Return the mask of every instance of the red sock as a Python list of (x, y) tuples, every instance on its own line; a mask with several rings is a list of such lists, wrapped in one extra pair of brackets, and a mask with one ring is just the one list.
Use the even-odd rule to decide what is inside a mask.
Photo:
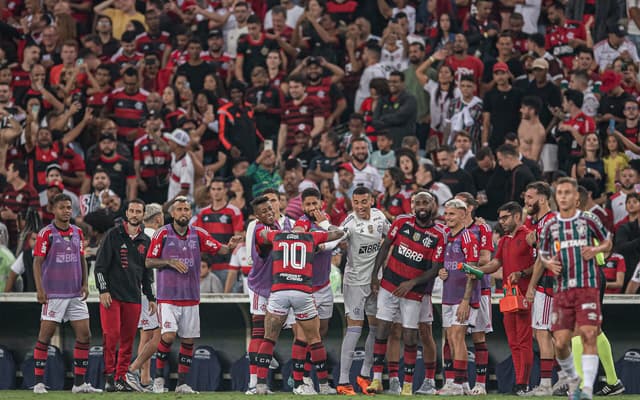
[(413, 377), (414, 373), (417, 354), (417, 345), (410, 346), (405, 344), (404, 349), (404, 364), (403, 368), (404, 376), (404, 383), (413, 383)]
[(305, 361), (307, 353), (307, 343), (299, 340), (294, 340), (292, 347), (292, 354), (293, 370), (292, 372), (294, 381), (299, 385), (303, 380), (305, 369)]
[(429, 362), (425, 362), (425, 378), (430, 379), (435, 379), (436, 367), (436, 362), (431, 361)]
[(257, 357), (257, 371), (258, 383), (266, 383), (268, 373), (268, 369), (272, 358), (275, 345), (274, 341), (265, 338), (262, 342), (259, 349)]
[(312, 360), (310, 348), (311, 347), (307, 346), (304, 361), (304, 368), (303, 366), (304, 372), (304, 376), (306, 377), (310, 377), (311, 370), (312, 366)]
[(451, 349), (449, 344), (446, 340), (443, 349), (443, 359), (445, 374), (445, 380), (451, 380), (455, 379), (455, 373), (453, 365), (453, 362), (451, 354)]
[(186, 374), (189, 372), (191, 366), (193, 353), (193, 344), (181, 343), (179, 352), (179, 356), (178, 373), (181, 374), (181, 373)]
[(488, 349), (486, 342), (474, 343), (475, 348), (476, 376), (476, 382), (484, 384), (486, 383), (486, 376), (489, 356)]
[(257, 354), (261, 343), (264, 337), (264, 316), (258, 315), (254, 315), (252, 318), (252, 336), (249, 345), (248, 349), (250, 366), (249, 365), (249, 370), (252, 375), (257, 373)]
[(382, 373), (384, 368), (384, 363), (387, 347), (387, 340), (383, 340), (375, 339), (374, 346), (374, 360), (373, 371), (378, 373)]
[(44, 383), (44, 378), (45, 370), (48, 354), (48, 344), (38, 341), (37, 342), (34, 349), (34, 355), (33, 353), (35, 367), (34, 368), (35, 379), (35, 383)]
[(311, 357), (316, 368), (316, 372), (318, 379), (319, 383), (323, 384), (327, 382), (328, 378), (327, 363), (326, 364), (327, 358), (326, 350), (322, 342), (318, 342), (309, 346)]
[(73, 356), (74, 358), (74, 384), (78, 386), (84, 383), (86, 371), (88, 366), (89, 343), (83, 343), (76, 341), (75, 343)]
[(547, 378), (551, 379), (552, 377), (552, 372), (555, 360), (556, 359), (540, 359), (540, 377), (543, 378)]
[(158, 345), (158, 349), (156, 357), (156, 369), (158, 376), (162, 376), (162, 371), (164, 370), (165, 364), (168, 360), (169, 355), (171, 348), (171, 344), (166, 343), (161, 339)]
[(467, 361), (465, 360), (454, 360), (453, 363), (453, 367), (455, 371), (455, 378), (454, 382), (457, 384), (461, 384), (465, 382), (467, 382)]
[(398, 377), (399, 369), (399, 362), (393, 362), (389, 361), (388, 364), (388, 368), (389, 378), (396, 378)]

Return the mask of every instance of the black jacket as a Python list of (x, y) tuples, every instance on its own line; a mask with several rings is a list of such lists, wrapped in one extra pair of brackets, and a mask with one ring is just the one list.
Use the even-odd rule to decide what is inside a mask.
[(155, 301), (152, 287), (153, 277), (153, 271), (145, 267), (146, 254), (150, 243), (150, 238), (142, 231), (132, 240), (126, 231), (123, 222), (119, 222), (107, 232), (97, 252), (95, 268), (94, 267), (96, 285), (100, 293), (109, 292), (114, 300), (132, 303), (141, 303), (141, 290), (150, 301)]
[(407, 91), (403, 89), (394, 100), (389, 96), (381, 99), (373, 113), (373, 125), (376, 130), (386, 130), (390, 132), (393, 138), (393, 145), (394, 149), (399, 149), (402, 145), (402, 139), (406, 136), (410, 136), (415, 135), (416, 129), (417, 105), (415, 97)]
[(632, 276), (636, 266), (640, 260), (640, 227), (637, 221), (633, 221), (624, 224), (620, 226), (615, 234), (613, 251), (620, 254), (624, 257), (626, 266), (628, 266), (626, 270), (623, 290), (625, 289)]

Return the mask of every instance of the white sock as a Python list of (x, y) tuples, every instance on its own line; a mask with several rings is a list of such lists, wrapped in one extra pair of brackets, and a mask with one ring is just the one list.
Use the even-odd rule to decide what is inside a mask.
[(363, 327), (357, 326), (347, 327), (346, 333), (343, 339), (341, 349), (340, 372), (339, 384), (349, 384), (349, 375), (353, 360), (353, 355)]
[(476, 382), (475, 386), (478, 387), (486, 388), (485, 385), (485, 383), (480, 383)]
[(377, 328), (376, 326), (369, 326), (369, 332), (365, 344), (365, 355), (361, 369), (360, 374), (365, 377), (370, 377), (373, 364), (373, 358), (375, 339)]
[(445, 383), (448, 384), (452, 384), (454, 383), (454, 379), (449, 378), (448, 380), (447, 378)]
[(587, 394), (588, 396), (592, 396), (594, 382), (596, 378), (598, 369), (599, 361), (599, 357), (596, 355), (592, 355), (582, 354), (582, 363), (584, 379), (583, 384), (583, 392)]
[(558, 363), (563, 371), (565, 372), (568, 378), (573, 378), (577, 377), (576, 371), (575, 370), (573, 356), (571, 352), (568, 357), (565, 359), (560, 359), (558, 356), (557, 359)]
[(540, 382), (540, 386), (550, 387), (551, 385), (551, 378), (541, 378)]
[(257, 384), (257, 374), (250, 374), (249, 387), (250, 388), (254, 388)]
[(382, 372), (376, 372), (374, 371), (373, 375), (373, 379), (375, 379), (382, 380)]

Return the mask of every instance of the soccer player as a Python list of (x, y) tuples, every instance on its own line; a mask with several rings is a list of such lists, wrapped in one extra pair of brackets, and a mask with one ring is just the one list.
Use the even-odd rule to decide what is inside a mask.
[[(530, 230), (522, 225), (523, 220), (522, 207), (516, 202), (510, 202), (501, 206), (498, 210), (498, 220), (505, 234), (500, 239), (495, 257), (479, 269), (487, 275), (495, 272), (502, 266), (504, 280), (518, 286), (520, 290), (524, 292), (530, 283), (528, 278), (535, 262), (535, 249), (525, 241)], [(520, 395), (527, 393), (529, 379), (531, 370), (533, 366), (533, 357), (531, 315), (530, 309), (516, 312), (507, 312), (503, 314), (503, 321), (509, 345), (511, 350), (516, 378), (516, 387), (514, 392)]]
[(365, 394), (370, 382), (369, 376), (373, 362), (373, 350), (377, 328), (377, 321), (375, 317), (377, 311), (376, 296), (371, 292), (370, 279), (382, 240), (389, 230), (390, 225), (383, 212), (376, 208), (372, 208), (373, 196), (370, 190), (365, 187), (356, 187), (351, 198), (353, 210), (342, 223), (341, 227), (347, 234), (346, 241), (348, 245), (347, 256), (343, 279), (343, 289), (345, 312), (347, 327), (345, 336), (342, 343), (341, 351), (339, 384), (336, 388), (338, 393), (344, 395), (356, 395), (353, 387), (349, 380), (349, 375), (353, 360), (353, 354), (362, 331), (366, 314), (369, 325), (369, 331), (365, 344), (365, 357), (357, 383)]
[(279, 199), (278, 192), (269, 188), (264, 194), (258, 197), (252, 202), (256, 223), (246, 231), (251, 234), (250, 251), (252, 266), (247, 279), (250, 299), (250, 312), (252, 316), (252, 331), (248, 349), (250, 366), (249, 365), (250, 379), (247, 394), (255, 394), (257, 381), (257, 357), (260, 346), (264, 338), (265, 316), (273, 278), (272, 269), (273, 258), (271, 245), (259, 246), (259, 235), (264, 230), (291, 230), (291, 224), (288, 218), (280, 216)]
[[(98, 250), (94, 269), (96, 284), (100, 294), (100, 318), (103, 331), (105, 374), (106, 381), (105, 388), (106, 392), (117, 391), (143, 390), (142, 386), (130, 386), (125, 380), (131, 362), (132, 350), (141, 311), (141, 288), (148, 301), (147, 307), (151, 308), (151, 315), (155, 314), (156, 304), (152, 288), (153, 276), (152, 271), (145, 268), (145, 256), (151, 240), (143, 231), (141, 226), (145, 208), (144, 201), (135, 199), (128, 203), (126, 211), (126, 219), (109, 230), (105, 235)], [(116, 348), (119, 346), (116, 362)]]
[(34, 393), (47, 393), (44, 381), (45, 368), (47, 360), (49, 343), (60, 323), (69, 321), (74, 331), (76, 339), (73, 356), (74, 360), (74, 382), (72, 393), (90, 393), (103, 392), (84, 381), (87, 368), (90, 338), (89, 315), (86, 300), (88, 295), (87, 264), (84, 257), (83, 234), (77, 226), (71, 224), (72, 204), (70, 196), (60, 193), (53, 200), (54, 221), (39, 232), (34, 251), (34, 276), (38, 302), (42, 304), (40, 328), (36, 345), (34, 350), (35, 378)]
[[(470, 328), (472, 339), (474, 345), (476, 369), (476, 382), (474, 387), (470, 392), (471, 395), (486, 395), (486, 377), (489, 355), (486, 339), (486, 334), (493, 332), (492, 322), (491, 303), (491, 277), (487, 274), (480, 280), (480, 288), (481, 294), (480, 301), (480, 305), (474, 326)], [(479, 246), (479, 259), (478, 266), (482, 266), (486, 264), (490, 261), (494, 249), (492, 237), (492, 228), (486, 223), (477, 224), (474, 218), (475, 211), (479, 204), (473, 195), (467, 192), (461, 192), (454, 197), (464, 201), (468, 208), (464, 223), (467, 229), (476, 236)]]
[[(532, 303), (532, 327), (540, 352), (540, 372), (541, 380), (539, 386), (532, 391), (532, 395), (539, 396), (550, 396), (554, 392), (551, 384), (554, 361), (554, 350), (551, 332), (551, 310), (553, 302), (553, 283), (555, 279), (550, 271), (544, 268), (540, 260), (536, 260), (526, 295), (527, 300)], [(556, 214), (550, 209), (551, 188), (547, 183), (539, 181), (530, 183), (526, 188), (524, 195), (524, 201), (527, 217), (524, 224), (530, 231), (527, 237), (527, 243), (536, 249), (543, 226)], [(564, 372), (559, 371), (558, 387), (562, 386)]]
[[(200, 337), (200, 323), (199, 306), (200, 294), (199, 277), (201, 252), (213, 254), (228, 254), (240, 240), (240, 236), (233, 236), (227, 245), (223, 245), (201, 228), (188, 225), (192, 215), (191, 204), (186, 196), (177, 196), (171, 205), (170, 212), (173, 219), (173, 223), (160, 228), (153, 237), (147, 254), (146, 268), (157, 268), (158, 310), (160, 317), (161, 335), (156, 362), (156, 371), (162, 371), (168, 359), (172, 344), (179, 335), (181, 339), (179, 358), (177, 394), (197, 393), (185, 381), (190, 368), (193, 354), (194, 339)], [(154, 379), (154, 393), (164, 393), (164, 378), (159, 376)]]
[[(598, 289), (600, 277), (595, 257), (597, 253), (610, 251), (612, 244), (608, 233), (600, 221), (592, 214), (577, 210), (579, 197), (577, 181), (571, 178), (560, 178), (557, 183), (555, 196), (559, 212), (544, 225), (540, 238), (540, 257), (545, 267), (558, 277), (559, 286), (555, 294), (552, 312), (552, 329), (557, 360), (562, 369), (568, 377), (569, 395), (576, 399), (591, 399), (599, 362), (597, 354), (597, 338), (602, 319)], [(583, 389), (578, 388), (581, 380), (576, 372), (570, 346), (572, 334), (576, 325), (581, 337), (583, 345), (582, 363), (584, 375)], [(596, 239), (600, 245), (594, 245)]]
[[(312, 293), (313, 262), (315, 249), (319, 244), (341, 238), (344, 233), (340, 230), (304, 232), (270, 231), (261, 230), (258, 245), (262, 246), (270, 244), (273, 246), (273, 283), (269, 298), (265, 320), (265, 334), (258, 353), (258, 383), (256, 387), (256, 394), (268, 394), (266, 379), (276, 340), (291, 308), (293, 310), (296, 320), (302, 330), (311, 350), (311, 359), (315, 365), (320, 386), (320, 394), (326, 394), (332, 391), (328, 383), (328, 373), (326, 365), (326, 351), (320, 336), (320, 324)], [(308, 386), (297, 380), (294, 394), (312, 394)]]
[(465, 336), (468, 326), (475, 324), (480, 301), (480, 284), (458, 268), (458, 263), (466, 263), (473, 267), (477, 265), (479, 258), (479, 245), (475, 235), (465, 227), (465, 221), (468, 211), (466, 203), (455, 198), (445, 203), (445, 213), (444, 217), (448, 228), (446, 249), (444, 253), (444, 267), (439, 272), (439, 276), (443, 280), (442, 309), (443, 326), (446, 332), (446, 336), (452, 351), (455, 378), (453, 383), (446, 383), (437, 394), (442, 395), (464, 395), (463, 385), (468, 382), (467, 373), (467, 349), (465, 341)]
[[(320, 334), (323, 339), (328, 331), (329, 322), (333, 314), (333, 294), (330, 283), (331, 261), (332, 252), (337, 242), (320, 244), (313, 260), (313, 273), (312, 278), (313, 296), (320, 321)], [(314, 188), (307, 188), (301, 194), (302, 206), (304, 213), (295, 223), (293, 230), (298, 232), (325, 231), (320, 225), (323, 221), (328, 221), (328, 217), (321, 209), (322, 204), (320, 192)], [(310, 350), (307, 345), (304, 333), (296, 324), (292, 323), (295, 338), (292, 349), (294, 380), (302, 373), (306, 386), (313, 387), (310, 377), (311, 366), (310, 357)]]
[[(394, 222), (378, 253), (371, 277), (372, 292), (377, 295), (377, 317), (378, 323), (374, 348), (374, 374), (373, 379), (367, 389), (367, 393), (382, 393), (382, 375), (387, 344), (393, 321), (399, 320), (402, 324), (402, 337), (404, 344), (404, 381), (401, 393), (405, 395), (411, 395), (417, 349), (418, 333), (418, 318), (422, 299), (425, 293), (430, 292), (433, 286), (435, 276), (442, 265), (446, 238), (444, 230), (434, 224), (434, 197), (426, 192), (419, 192), (412, 197), (413, 215), (398, 217)], [(383, 264), (387, 264), (381, 281), (377, 278)]]

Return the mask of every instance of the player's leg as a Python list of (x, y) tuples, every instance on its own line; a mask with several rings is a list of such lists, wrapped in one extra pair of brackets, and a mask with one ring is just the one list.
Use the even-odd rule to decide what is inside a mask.
[(389, 393), (395, 394), (399, 394), (401, 390), (401, 387), (399, 379), (399, 365), (402, 341), (402, 324), (398, 322), (394, 321), (391, 328), (387, 343), (387, 350), (386, 355), (389, 380)]
[(576, 321), (576, 315), (574, 311), (574, 302), (567, 291), (561, 291), (556, 293), (553, 304), (552, 321), (552, 327), (555, 351), (557, 361), (561, 369), (567, 378), (567, 382), (569, 387), (569, 395), (572, 396), (575, 391), (579, 389), (580, 379), (576, 372), (574, 364), (573, 355), (571, 351), (571, 341)]
[(250, 310), (252, 317), (252, 324), (251, 339), (248, 348), (248, 353), (250, 366), (249, 367), (250, 378), (249, 383), (249, 390), (254, 389), (257, 383), (257, 354), (264, 337), (264, 323), (267, 303), (267, 299), (249, 290), (250, 301), (251, 303)]
[(140, 329), (140, 342), (137, 350), (137, 354), (136, 358), (129, 367), (129, 372), (133, 372), (140, 371), (140, 382), (143, 387), (147, 387), (152, 383), (150, 369), (150, 359), (157, 351), (161, 336), (159, 327), (150, 330)]
[(593, 388), (597, 374), (599, 363), (597, 344), (597, 339), (602, 319), (598, 289), (594, 288), (580, 288), (575, 290), (574, 310), (576, 322), (582, 341), (583, 348), (582, 363), (584, 378), (582, 393), (583, 398), (592, 398), (593, 394)]
[(418, 322), (420, 311), (421, 302), (404, 298), (400, 299), (400, 305), (402, 324), (402, 337), (404, 345), (404, 362), (403, 369), (404, 375), (401, 395), (413, 395), (413, 377), (415, 369), (415, 365), (417, 356), (418, 332)]
[[(90, 383), (85, 383), (85, 378), (88, 365), (88, 359), (91, 333), (90, 332), (88, 308), (84, 319), (71, 320), (70, 323), (74, 331), (76, 340), (75, 342), (73, 355), (74, 371), (74, 385), (71, 391), (88, 393), (97, 392), (101, 392), (102, 390), (93, 388)], [(86, 310), (86, 303), (82, 302), (85, 308)]]
[(310, 358), (308, 343), (303, 330), (299, 324), (295, 323), (291, 325), (294, 338), (292, 345), (292, 373), (294, 384), (294, 388), (296, 388), (304, 383), (305, 377), (305, 370), (308, 356)]
[[(320, 322), (319, 331), (321, 338), (325, 338), (329, 327), (329, 322), (333, 314), (333, 295), (330, 284), (312, 293), (313, 298)], [(308, 343), (304, 365), (304, 375), (306, 383), (311, 386), (312, 381), (310, 377), (312, 364), (313, 364), (311, 357), (311, 351)]]
[(538, 345), (540, 356), (540, 383), (536, 389), (531, 393), (537, 396), (549, 396), (553, 394), (552, 383), (552, 374), (555, 361), (555, 352), (552, 337), (550, 330), (551, 326), (551, 316), (552, 298), (544, 293), (536, 291), (534, 296), (534, 300), (532, 309), (531, 326), (533, 329), (533, 335)]
[(194, 340), (200, 337), (200, 318), (199, 305), (193, 305), (191, 306), (183, 306), (181, 314), (177, 322), (178, 326), (177, 336), (181, 337), (178, 361), (178, 380), (175, 392), (184, 394), (197, 393), (185, 382), (190, 371), (194, 349)]
[(375, 305), (370, 314), (367, 310), (367, 318), (369, 331), (365, 343), (365, 353), (363, 363), (359, 374), (356, 379), (356, 383), (361, 389), (363, 393), (366, 393), (366, 389), (371, 383), (371, 375), (373, 366), (375, 339), (377, 333), (378, 321), (375, 316), (376, 314), (376, 307)]
[(465, 341), (465, 337), (467, 329), (467, 325), (455, 325), (450, 328), (448, 335), (453, 352), (453, 366), (455, 374), (454, 383), (460, 385), (468, 382), (467, 369), (468, 360), (467, 349)]
[(120, 330), (121, 326), (120, 315), (120, 302), (114, 299), (108, 309), (101, 304), (99, 306), (100, 318), (103, 334), (103, 349), (105, 384), (106, 391), (111, 392), (116, 390), (115, 383), (119, 377), (116, 374), (116, 353), (118, 344), (120, 341)]
[(264, 324), (264, 338), (259, 348), (257, 356), (257, 377), (256, 394), (267, 394), (269, 390), (267, 384), (268, 371), (273, 355), (275, 344), (278, 338), (283, 325), (287, 318), (291, 302), (290, 295), (291, 291), (281, 291), (270, 294), (268, 301)]
[(437, 355), (436, 346), (433, 336), (432, 330), (433, 314), (433, 308), (431, 302), (431, 296), (426, 294), (421, 301), (418, 329), (423, 350), (423, 359), (425, 370), (425, 377), (421, 386), (415, 393), (425, 395), (436, 394), (435, 380), (436, 360)]
[(471, 394), (481, 395), (486, 394), (486, 375), (487, 371), (489, 354), (486, 339), (486, 335), (484, 331), (472, 332), (472, 341), (474, 345), (476, 368), (476, 382)]
[(165, 392), (164, 369), (168, 360), (172, 345), (175, 340), (178, 329), (178, 319), (180, 318), (181, 308), (172, 304), (166, 303), (159, 303), (157, 308), (159, 321), (161, 329), (161, 336), (158, 344), (156, 356), (156, 364), (155, 368), (156, 374), (153, 390), (156, 394)]
[(39, 332), (33, 355), (34, 359), (34, 372), (35, 378), (34, 393), (47, 393), (45, 386), (44, 379), (46, 365), (48, 354), (48, 347), (53, 336), (59, 324), (54, 313), (54, 316), (48, 316), (48, 308), (54, 299), (50, 299), (48, 303), (42, 305), (42, 313)]
[(388, 291), (381, 287), (377, 299), (377, 311), (376, 318), (378, 322), (377, 324), (376, 337), (374, 344), (373, 359), (373, 379), (367, 390), (368, 393), (381, 393), (383, 389), (382, 386), (382, 373), (384, 368), (385, 356), (387, 353), (387, 344), (391, 333), (393, 321), (399, 318), (399, 298), (393, 295)]
[(340, 375), (337, 388), (338, 394), (349, 395), (354, 395), (355, 392), (349, 379), (350, 371), (352, 365), (354, 352), (361, 335), (364, 323), (366, 298), (360, 289), (361, 286), (352, 286), (345, 284), (343, 290), (345, 313), (347, 326), (345, 335), (343, 339), (341, 347), (340, 368)]
[(618, 377), (616, 371), (612, 353), (611, 345), (605, 333), (601, 331), (597, 338), (597, 343), (598, 355), (605, 371), (606, 379), (606, 385), (595, 395), (614, 395), (624, 393), (625, 388), (622, 382)]

